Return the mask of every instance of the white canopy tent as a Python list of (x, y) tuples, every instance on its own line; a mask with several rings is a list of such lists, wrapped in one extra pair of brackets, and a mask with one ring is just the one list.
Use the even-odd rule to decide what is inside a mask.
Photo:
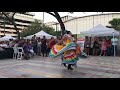
[[(83, 32), (81, 32), (81, 34), (85, 34), (85, 36), (90, 36), (88, 37), (95, 36), (113, 36), (114, 39), (114, 36), (119, 36), (120, 34), (119, 32), (112, 28), (108, 28), (100, 24), (91, 29), (87, 31)], [(115, 45), (114, 47), (114, 57), (115, 55)]]
[(36, 35), (36, 37), (44, 38), (42, 37), (44, 36), (47, 38), (45, 39), (50, 39), (52, 37), (56, 38), (56, 36), (51, 35), (47, 33), (42, 30), (41, 31), (37, 33), (33, 35), (32, 35), (25, 37), (28, 39), (32, 39), (33, 36)]
[(112, 28), (108, 28), (100, 24), (91, 29), (87, 31), (81, 32), (81, 34), (85, 34), (85, 36), (113, 36), (113, 32), (115, 36), (116, 36), (120, 35), (120, 33)]
[(17, 38), (15, 38), (10, 35), (6, 35), (6, 36), (0, 38), (0, 41), (9, 41), (9, 39), (11, 39), (15, 40)]

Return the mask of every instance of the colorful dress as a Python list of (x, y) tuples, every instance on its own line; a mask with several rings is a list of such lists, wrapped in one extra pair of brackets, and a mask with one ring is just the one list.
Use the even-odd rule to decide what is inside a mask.
[(49, 56), (54, 58), (60, 55), (62, 56), (62, 63), (71, 64), (76, 64), (78, 59), (77, 55), (76, 54), (76, 44), (72, 41), (72, 37), (66, 34), (63, 36), (67, 37), (67, 40), (63, 41), (65, 43), (61, 45), (55, 44), (52, 48), (49, 54)]

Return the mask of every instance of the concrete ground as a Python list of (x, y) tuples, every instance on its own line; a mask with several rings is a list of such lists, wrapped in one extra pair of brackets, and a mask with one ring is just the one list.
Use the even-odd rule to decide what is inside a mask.
[(20, 60), (10, 59), (0, 60), (0, 78), (120, 78), (120, 57), (115, 57), (91, 56), (90, 57), (86, 59), (82, 59), (82, 58), (78, 61), (77, 66), (79, 66), (72, 71), (68, 70), (63, 66), (61, 66), (61, 62), (60, 57), (54, 58), (54, 59), (47, 57), (35, 56), (37, 57), (32, 58), (29, 60)]

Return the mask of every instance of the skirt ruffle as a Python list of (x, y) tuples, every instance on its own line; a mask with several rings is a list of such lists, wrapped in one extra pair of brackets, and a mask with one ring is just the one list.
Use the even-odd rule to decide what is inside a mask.
[(72, 42), (72, 43), (67, 44), (66, 46), (54, 45), (51, 50), (49, 54), (49, 56), (53, 58), (58, 56), (62, 54), (66, 51), (70, 49), (71, 48), (76, 46), (76, 44)]

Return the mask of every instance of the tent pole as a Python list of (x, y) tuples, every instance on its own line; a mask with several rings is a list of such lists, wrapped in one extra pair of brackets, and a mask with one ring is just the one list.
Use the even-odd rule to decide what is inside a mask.
[[(115, 37), (114, 36), (114, 31), (113, 33), (113, 43), (115, 43), (115, 41), (114, 42)], [(114, 56), (116, 56), (115, 53), (115, 44), (114, 45)]]

